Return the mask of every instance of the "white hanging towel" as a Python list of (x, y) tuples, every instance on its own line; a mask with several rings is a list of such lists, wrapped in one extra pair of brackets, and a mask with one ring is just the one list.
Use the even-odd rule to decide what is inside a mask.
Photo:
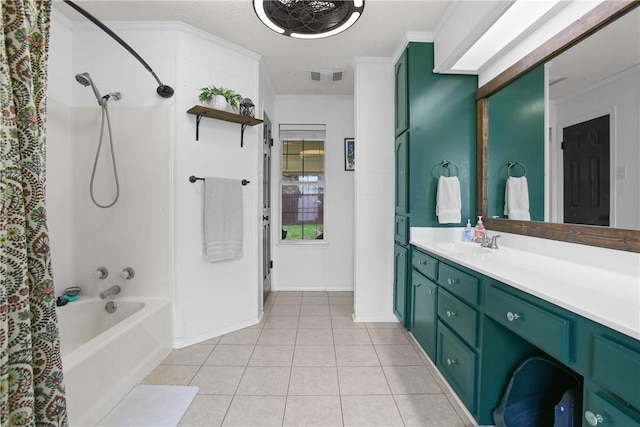
[(504, 214), (508, 216), (509, 219), (520, 220), (530, 220), (528, 184), (525, 176), (520, 177), (508, 177), (505, 188), (505, 201)]
[(451, 223), (461, 223), (461, 197), (460, 184), (458, 179), (456, 176), (450, 177), (440, 176), (438, 181), (436, 207), (436, 214), (438, 217), (438, 221), (440, 224)]
[(204, 182), (204, 253), (210, 262), (214, 262), (241, 258), (243, 254), (242, 250), (243, 230), (243, 214), (242, 187), (238, 179), (215, 178), (205, 177)]

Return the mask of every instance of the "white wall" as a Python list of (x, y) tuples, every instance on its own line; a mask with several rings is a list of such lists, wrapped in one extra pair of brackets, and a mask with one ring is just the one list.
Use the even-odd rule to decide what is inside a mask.
[(390, 59), (368, 58), (360, 58), (355, 60), (355, 102), (356, 110), (355, 123), (357, 147), (356, 154), (356, 165), (355, 258), (355, 277), (354, 320), (359, 321), (397, 321), (392, 311), (393, 292), (394, 190), (394, 62)]
[[(177, 107), (176, 122), (175, 173), (176, 204), (175, 208), (176, 258), (174, 297), (175, 316), (174, 345), (179, 348), (257, 323), (259, 319), (260, 262), (258, 241), (261, 229), (259, 162), (262, 151), (261, 126), (247, 127), (244, 137), (244, 147), (240, 148), (240, 125), (208, 118), (201, 120), (199, 141), (195, 141), (196, 117), (185, 113), (188, 108), (200, 103), (197, 97), (201, 88), (212, 84), (229, 88), (253, 100), (257, 107), (263, 106), (259, 91), (259, 56), (195, 29), (180, 32), (177, 61), (181, 84), (176, 96)], [(190, 175), (230, 178), (236, 179), (243, 196), (243, 255), (241, 259), (210, 263), (203, 256), (203, 181), (192, 183), (187, 180)], [(248, 186), (240, 186), (242, 178), (251, 181)], [(263, 111), (257, 111), (259, 118)]]
[[(612, 208), (611, 225), (617, 228), (640, 229), (640, 197), (638, 186), (640, 179), (640, 147), (638, 143), (640, 139), (640, 126), (638, 120), (640, 116), (640, 108), (638, 96), (640, 92), (640, 69), (637, 65), (635, 68), (609, 79), (570, 98), (561, 100), (556, 103), (556, 117), (557, 127), (554, 131), (554, 141), (562, 141), (562, 128), (608, 114), (612, 115), (611, 133), (613, 137), (610, 142), (612, 150), (611, 163), (611, 177), (612, 191), (611, 204)], [(560, 206), (563, 197), (561, 179), (558, 179), (556, 206)], [(556, 162), (557, 166), (554, 177), (563, 177), (561, 162)], [(554, 152), (557, 158), (562, 158), (557, 143)], [(557, 214), (558, 220), (562, 220), (562, 212), (559, 208)], [(617, 170), (621, 170), (621, 176), (617, 177)]]
[[(273, 290), (353, 290), (354, 210), (354, 172), (344, 171), (344, 138), (354, 137), (354, 102), (352, 96), (292, 95), (278, 95), (275, 99), (275, 116), (273, 122), (274, 147), (273, 154), (273, 193), (272, 215), (277, 221), (272, 222), (275, 243), (274, 252)], [(281, 171), (281, 143), (278, 137), (278, 127), (279, 123), (294, 124), (326, 124), (325, 161), (324, 241), (303, 242), (303, 243), (280, 242), (280, 208), (279, 171)], [(359, 149), (359, 142), (356, 138), (356, 153)]]
[[(170, 293), (171, 260), (170, 165), (172, 142), (171, 134), (173, 102), (156, 99), (154, 82), (135, 60), (128, 53), (102, 32), (83, 24), (72, 24), (54, 10), (52, 17), (51, 49), (49, 58), (48, 117), (47, 201), (56, 293), (60, 295), (67, 286), (75, 285), (82, 286), (82, 295), (94, 296), (116, 283), (123, 287), (122, 296), (168, 297)], [(100, 130), (101, 111), (91, 90), (75, 82), (74, 75), (81, 72), (89, 72), (101, 93), (120, 91), (124, 99), (109, 104), (114, 142), (114, 148), (121, 188), (120, 201), (111, 208), (103, 210), (94, 206), (89, 199), (89, 182)], [(158, 63), (166, 48), (173, 52), (171, 37), (164, 33), (145, 32), (152, 40), (159, 41), (160, 45), (139, 42), (143, 37), (139, 31), (119, 31), (151, 63)], [(105, 131), (101, 157), (95, 180), (96, 196), (104, 203), (112, 198), (113, 181), (108, 150), (108, 135)], [(103, 282), (90, 276), (98, 266), (106, 266), (112, 274)], [(118, 277), (120, 271), (127, 266), (136, 268), (136, 278), (126, 282)], [(174, 78), (171, 67), (163, 70), (160, 65), (155, 71), (169, 80)]]

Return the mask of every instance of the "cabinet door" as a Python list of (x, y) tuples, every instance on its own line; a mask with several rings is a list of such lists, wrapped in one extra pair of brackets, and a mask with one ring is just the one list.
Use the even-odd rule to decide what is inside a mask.
[(395, 210), (396, 214), (409, 215), (409, 133), (405, 131), (405, 133), (396, 138), (395, 147)]
[(437, 285), (416, 270), (412, 270), (412, 274), (411, 316), (410, 328), (414, 336), (431, 359), (435, 361), (436, 351), (436, 331), (437, 297)]
[(405, 320), (406, 304), (407, 271), (408, 267), (408, 248), (395, 244), (395, 267), (393, 300), (394, 302), (393, 311), (397, 318), (404, 324)]
[(405, 52), (399, 59), (395, 66), (395, 136), (399, 135), (408, 129), (409, 121), (408, 96), (408, 73), (407, 52)]

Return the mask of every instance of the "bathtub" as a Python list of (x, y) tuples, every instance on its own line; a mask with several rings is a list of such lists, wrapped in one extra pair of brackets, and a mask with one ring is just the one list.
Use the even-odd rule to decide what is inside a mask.
[(105, 311), (105, 302), (98, 298), (81, 298), (57, 309), (60, 328), (61, 349), (70, 424), (74, 426), (96, 425), (126, 394), (130, 389), (141, 381), (171, 350), (172, 335), (171, 302), (167, 299), (151, 299), (116, 298), (117, 310), (111, 314)]

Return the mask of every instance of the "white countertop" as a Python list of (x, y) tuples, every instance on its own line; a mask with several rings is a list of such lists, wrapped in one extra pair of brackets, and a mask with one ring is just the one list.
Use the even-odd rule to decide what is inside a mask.
[[(504, 233), (498, 240), (499, 249), (495, 250), (483, 248), (477, 243), (462, 242), (463, 228), (446, 228), (412, 227), (409, 243), (438, 255), (587, 318), (634, 338), (640, 340), (640, 254)], [(488, 229), (489, 236), (497, 234)]]

